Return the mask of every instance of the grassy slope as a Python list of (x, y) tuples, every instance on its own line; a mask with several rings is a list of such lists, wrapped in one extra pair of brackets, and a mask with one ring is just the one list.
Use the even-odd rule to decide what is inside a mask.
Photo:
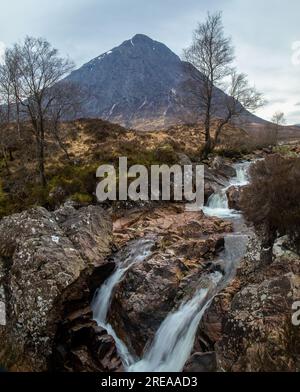
[[(35, 205), (42, 205), (53, 209), (69, 197), (82, 203), (90, 203), (95, 201), (94, 196), (96, 185), (95, 173), (98, 166), (106, 162), (117, 165), (119, 156), (127, 156), (129, 164), (142, 164), (148, 166), (152, 164), (173, 164), (178, 162), (178, 153), (183, 153), (189, 156), (193, 161), (197, 162), (203, 141), (201, 134), (201, 125), (180, 125), (165, 131), (147, 132), (141, 132), (125, 129), (120, 126), (100, 120), (79, 120), (63, 124), (61, 132), (61, 138), (69, 153), (70, 162), (66, 157), (63, 151), (52, 138), (47, 139), (46, 154), (46, 172), (48, 183), (47, 188), (41, 188), (37, 181), (34, 140), (28, 124), (23, 125), (21, 140), (13, 128), (9, 130), (10, 134), (9, 138), (13, 155), (13, 160), (9, 162), (9, 173), (2, 160), (0, 168), (0, 216), (19, 211)], [(247, 135), (242, 130), (229, 127), (225, 131), (223, 137), (223, 150), (228, 151), (228, 140), (234, 145), (240, 145)]]

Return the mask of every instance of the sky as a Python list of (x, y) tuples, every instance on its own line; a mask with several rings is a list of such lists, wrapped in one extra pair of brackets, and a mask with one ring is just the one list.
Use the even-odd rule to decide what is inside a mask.
[(20, 41), (27, 35), (44, 37), (63, 54), (73, 59), (78, 67), (84, 63), (120, 44), (138, 33), (143, 33), (154, 39), (164, 43), (178, 55), (182, 55), (182, 50), (190, 44), (193, 31), (199, 22), (204, 20), (208, 11), (222, 11), (226, 35), (231, 36), (236, 50), (236, 64), (240, 72), (248, 74), (250, 82), (263, 93), (268, 102), (264, 108), (258, 110), (257, 114), (266, 119), (270, 119), (275, 111), (284, 111), (289, 124), (300, 123), (300, 0), (294, 0), (218, 0), (134, 0), (50, 0), (0, 0), (0, 55), (7, 46)]

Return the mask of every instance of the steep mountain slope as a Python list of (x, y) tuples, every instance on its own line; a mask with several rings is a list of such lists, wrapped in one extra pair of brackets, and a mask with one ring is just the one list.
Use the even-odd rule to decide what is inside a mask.
[[(201, 104), (192, 92), (199, 88), (199, 81), (194, 81), (201, 79), (201, 74), (192, 66), (182, 60), (163, 44), (153, 40), (144, 35), (138, 34), (130, 40), (92, 60), (70, 75), (69, 79), (78, 83), (84, 88), (86, 98), (79, 117), (101, 118), (118, 123), (124, 126), (144, 130), (164, 128), (180, 123), (191, 123), (197, 121), (201, 113)], [(215, 99), (217, 116), (223, 116), (223, 103), (226, 96), (222, 91), (216, 88)], [(252, 123), (260, 123), (264, 121), (245, 111), (244, 121)]]

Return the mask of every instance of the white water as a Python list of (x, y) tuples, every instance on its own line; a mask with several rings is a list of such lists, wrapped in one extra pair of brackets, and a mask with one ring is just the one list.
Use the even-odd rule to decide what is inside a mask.
[(156, 334), (153, 342), (149, 349), (145, 353), (143, 358), (128, 368), (127, 371), (132, 372), (181, 372), (193, 348), (195, 337), (199, 323), (205, 311), (214, 297), (215, 288), (217, 284), (222, 278), (221, 273), (216, 273), (210, 276), (210, 286), (204, 289), (200, 289), (191, 300), (181, 305), (177, 311), (168, 315), (160, 327)]
[(233, 186), (244, 186), (248, 184), (248, 173), (251, 163), (252, 162), (245, 162), (234, 165), (236, 172), (236, 177), (229, 180), (228, 186), (222, 189), (218, 193), (212, 194), (208, 200), (207, 206), (203, 208), (204, 213), (208, 216), (218, 217), (223, 218), (233, 218), (240, 217), (240, 214), (236, 211), (229, 208), (228, 201), (226, 193), (229, 188)]
[[(225, 249), (221, 259), (225, 262), (223, 275), (217, 272), (208, 276), (205, 288), (199, 288), (192, 299), (182, 304), (178, 310), (168, 315), (158, 330), (151, 345), (140, 359), (130, 353), (124, 342), (119, 339), (112, 327), (107, 321), (107, 314), (115, 288), (122, 279), (124, 275), (133, 264), (144, 261), (151, 253), (153, 241), (141, 240), (131, 244), (127, 249), (125, 260), (119, 264), (113, 275), (103, 284), (93, 300), (92, 307), (95, 319), (99, 325), (106, 329), (111, 336), (115, 339), (118, 352), (122, 360), (125, 370), (129, 372), (181, 372), (192, 350), (198, 326), (206, 310), (210, 305), (215, 296), (230, 282), (235, 273), (237, 263), (241, 260), (246, 251), (247, 241), (247, 236), (240, 234), (231, 234), (225, 237)], [(226, 191), (230, 186), (245, 186), (248, 182), (247, 174), (250, 164), (249, 162), (235, 165), (237, 176), (230, 180), (229, 186), (212, 196), (209, 200), (209, 205), (203, 209), (207, 215), (225, 217), (238, 217), (238, 213), (229, 209)]]
[(208, 276), (208, 287), (198, 290), (192, 299), (187, 302), (182, 304), (176, 312), (169, 314), (160, 327), (156, 334), (153, 342), (144, 355), (142, 359), (127, 368), (128, 372), (181, 372), (189, 357), (192, 351), (198, 326), (205, 312), (209, 307), (215, 296), (231, 281), (235, 274), (237, 264), (245, 254), (248, 241), (247, 235), (239, 235), (232, 234), (225, 237), (225, 249), (221, 259), (225, 262), (224, 269), (224, 277), (219, 271)]
[(122, 360), (125, 368), (135, 362), (136, 358), (130, 353), (123, 341), (118, 338), (113, 328), (107, 321), (107, 315), (113, 296), (114, 290), (125, 274), (132, 265), (144, 261), (151, 253), (151, 249), (155, 243), (151, 240), (139, 240), (131, 243), (126, 250), (125, 258), (123, 262), (117, 259), (118, 265), (114, 273), (102, 285), (96, 293), (91, 305), (94, 318), (98, 325), (104, 328), (114, 339), (116, 343), (117, 350)]

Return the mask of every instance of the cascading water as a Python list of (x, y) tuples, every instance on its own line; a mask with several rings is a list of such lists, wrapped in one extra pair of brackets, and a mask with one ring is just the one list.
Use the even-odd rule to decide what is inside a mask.
[[(241, 260), (246, 251), (248, 236), (241, 234), (230, 234), (225, 237), (225, 249), (220, 259), (224, 262), (224, 274), (217, 272), (206, 277), (207, 281), (204, 288), (199, 288), (192, 299), (181, 304), (178, 310), (168, 315), (158, 330), (151, 345), (140, 359), (130, 353), (124, 342), (119, 339), (112, 327), (107, 321), (107, 315), (114, 290), (117, 285), (131, 266), (146, 259), (151, 253), (151, 249), (155, 243), (151, 240), (141, 240), (131, 243), (126, 249), (126, 254), (118, 256), (118, 266), (113, 275), (104, 283), (96, 294), (92, 304), (95, 319), (99, 325), (106, 329), (115, 340), (117, 349), (126, 371), (133, 372), (174, 372), (181, 371), (189, 357), (192, 350), (198, 326), (204, 313), (218, 293), (229, 284), (235, 273), (237, 263)], [(232, 218), (239, 216), (236, 212), (229, 209), (226, 191), (231, 186), (245, 186), (248, 182), (248, 170), (251, 163), (247, 162), (235, 165), (237, 176), (231, 179), (229, 186), (225, 188), (216, 194), (212, 195), (204, 211), (207, 215)]]
[(229, 283), (234, 276), (237, 264), (245, 254), (248, 241), (247, 235), (233, 234), (225, 237), (225, 249), (222, 255), (222, 260), (224, 263), (224, 277), (221, 273), (217, 272), (208, 276), (208, 287), (198, 290), (194, 296), (190, 301), (183, 303), (177, 311), (168, 315), (155, 335), (154, 341), (141, 360), (126, 369), (130, 372), (181, 372), (189, 357), (192, 350), (198, 326), (205, 312), (208, 308), (216, 295)]
[(222, 189), (218, 192), (210, 196), (208, 200), (207, 206), (203, 208), (204, 213), (209, 216), (213, 216), (223, 218), (230, 218), (239, 217), (239, 213), (234, 210), (229, 209), (227, 194), (226, 193), (229, 188), (233, 186), (244, 186), (248, 184), (248, 173), (251, 163), (252, 162), (244, 162), (233, 165), (236, 171), (236, 177), (229, 180), (228, 186)]
[[(120, 252), (116, 259), (117, 267), (114, 273), (107, 279), (96, 293), (91, 305), (93, 312), (94, 318), (98, 325), (104, 328), (115, 340), (117, 349), (125, 367), (130, 365), (135, 362), (136, 358), (130, 353), (123, 341), (118, 338), (112, 327), (107, 321), (107, 314), (111, 303), (114, 290), (130, 267), (135, 264), (143, 261), (149, 256), (154, 245), (154, 241), (150, 240), (138, 240), (132, 242), (126, 249), (126, 253)], [(123, 262), (119, 259), (123, 258)]]
[(213, 298), (214, 289), (217, 283), (221, 280), (222, 276), (220, 273), (216, 273), (210, 277), (210, 288), (200, 289), (192, 299), (186, 303), (182, 304), (176, 312), (168, 315), (155, 335), (154, 341), (141, 360), (130, 366), (127, 370), (130, 372), (178, 372), (182, 370), (192, 350), (198, 325), (206, 309)]

